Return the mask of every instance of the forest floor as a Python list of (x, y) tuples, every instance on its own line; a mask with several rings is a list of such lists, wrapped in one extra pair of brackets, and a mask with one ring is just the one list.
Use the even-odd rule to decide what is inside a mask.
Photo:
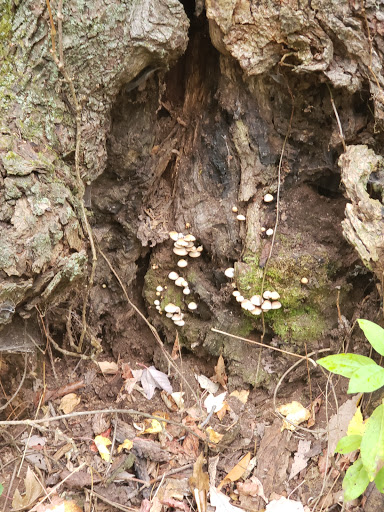
[[(329, 377), (306, 360), (292, 359), (292, 364), (299, 362), (276, 387), (276, 383), (268, 390), (245, 387), (235, 388), (228, 383), (223, 359), (212, 361), (179, 350), (177, 343), (168, 349), (179, 371), (167, 363), (148, 329), (135, 329), (133, 321), (131, 347), (119, 347), (119, 356), (107, 346), (96, 362), (55, 353), (50, 356), (38, 352), (25, 358), (19, 354), (3, 356), (1, 365), (2, 421), (0, 456), (2, 491), (0, 511), (21, 510), (44, 512), (51, 510), (92, 511), (131, 510), (156, 512), (177, 510), (190, 511), (272, 510), (276, 512), (342, 510), (342, 478), (357, 454), (333, 456), (337, 440), (341, 437), (356, 409), (357, 397), (349, 398), (346, 393), (346, 379)], [(306, 420), (289, 430), (274, 408), (296, 401), (304, 407)], [(369, 491), (363, 499), (344, 505), (344, 510), (377, 510)], [(7, 421), (18, 420), (19, 424), (3, 425)], [(37, 419), (41, 422), (29, 424), (25, 419)], [(22, 376), (25, 360), (27, 364), (26, 377)], [(219, 411), (208, 415), (213, 406)], [(164, 418), (162, 423), (152, 417)]]

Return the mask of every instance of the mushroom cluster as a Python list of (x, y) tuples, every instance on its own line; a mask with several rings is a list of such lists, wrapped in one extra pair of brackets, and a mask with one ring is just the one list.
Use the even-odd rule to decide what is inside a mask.
[[(242, 308), (247, 311), (256, 316), (260, 315), (262, 312), (266, 312), (270, 310), (276, 310), (281, 308), (282, 306), (281, 302), (279, 301), (280, 297), (279, 293), (277, 291), (273, 291), (265, 290), (262, 295), (253, 295), (249, 300), (243, 296), (239, 290), (236, 289), (231, 293), (238, 303), (239, 302)], [(235, 274), (234, 268), (228, 268), (223, 272), (228, 278), (232, 279)]]
[[(173, 253), (182, 258), (177, 261), (177, 266), (182, 269), (188, 266), (188, 261), (182, 257), (188, 256), (192, 258), (196, 258), (200, 257), (203, 250), (201, 245), (196, 247), (196, 238), (190, 234), (185, 235), (172, 230), (169, 234), (170, 239), (174, 241)], [(166, 317), (172, 319), (175, 325), (181, 327), (185, 325), (185, 314), (182, 312), (180, 307), (172, 303), (167, 303), (164, 307), (164, 312), (166, 313)], [(168, 275), (169, 280), (173, 282), (175, 286), (183, 288), (183, 295), (188, 296), (191, 292), (188, 281), (176, 271), (171, 271)], [(197, 309), (197, 304), (192, 301), (185, 304), (191, 313)], [(156, 289), (156, 294), (162, 299), (164, 298), (160, 293), (168, 287), (159, 285)], [(162, 314), (161, 301), (157, 299), (155, 299), (154, 304), (159, 313)]]

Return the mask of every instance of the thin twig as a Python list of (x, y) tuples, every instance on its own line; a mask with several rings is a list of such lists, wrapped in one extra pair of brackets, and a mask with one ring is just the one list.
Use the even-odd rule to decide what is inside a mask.
[(139, 512), (139, 509), (126, 506), (112, 501), (100, 494), (93, 490), (88, 490), (89, 494), (101, 500), (117, 509), (121, 510), (125, 512), (129, 512), (133, 511), (135, 512)]
[(346, 151), (346, 145), (341, 123), (336, 107), (333, 97), (332, 92), (328, 84), (326, 84), (328, 88), (329, 91), (331, 104), (335, 115), (339, 130), (339, 132), (344, 151), (345, 153)]
[(190, 428), (178, 422), (132, 409), (104, 409), (100, 410), (79, 411), (66, 414), (39, 419), (31, 420), (32, 419), (20, 420), (8, 420), (0, 421), (0, 426), (11, 425), (23, 425), (37, 427), (39, 424), (62, 420), (74, 417), (84, 416), (98, 414), (111, 414), (115, 413), (120, 414), (137, 415), (146, 418), (153, 419), (181, 427), (204, 443), (206, 443), (206, 440), (200, 436)]
[[(307, 360), (311, 362), (314, 366), (317, 366), (317, 363), (313, 360), (308, 357), (290, 352), (285, 350), (281, 349), (259, 342), (235, 335), (228, 333), (224, 331), (218, 330), (214, 328), (211, 328), (211, 331), (231, 337), (240, 340), (263, 347), (267, 348), (271, 350), (279, 352), (298, 358), (302, 360)], [(325, 350), (329, 350), (331, 349), (327, 349)], [(312, 352), (315, 353), (317, 352)]]

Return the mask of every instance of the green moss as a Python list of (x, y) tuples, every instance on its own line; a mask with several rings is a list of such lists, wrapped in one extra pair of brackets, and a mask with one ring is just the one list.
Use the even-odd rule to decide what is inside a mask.
[[(330, 261), (325, 253), (320, 250), (318, 254), (296, 253), (294, 244), (297, 240), (293, 241), (283, 236), (278, 236), (279, 248), (276, 256), (269, 260), (263, 290), (277, 290), (281, 296), (282, 309), (268, 312), (265, 316), (266, 324), (285, 340), (300, 342), (314, 340), (321, 336), (322, 332), (331, 326), (333, 319), (326, 312), (333, 306), (335, 301), (332, 280), (340, 267), (340, 263), (336, 261)], [(244, 262), (236, 265), (235, 283), (243, 296), (249, 298), (253, 295), (260, 293), (262, 284), (264, 269), (259, 267), (259, 256), (254, 254), (247, 254), (244, 258)], [(304, 275), (310, 279), (310, 286), (302, 286), (301, 279)]]

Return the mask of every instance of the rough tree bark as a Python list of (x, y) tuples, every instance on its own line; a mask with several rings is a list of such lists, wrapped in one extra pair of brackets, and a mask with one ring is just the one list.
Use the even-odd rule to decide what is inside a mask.
[[(2, 182), (0, 201), (0, 301), (3, 347), (11, 332), (20, 338), (35, 323), (35, 306), (54, 315), (56, 332), (64, 332), (70, 306), (75, 311), (88, 276), (87, 239), (79, 215), (79, 203), (85, 200), (95, 238), (137, 300), (143, 295), (146, 312), (165, 338), (172, 341), (176, 330), (171, 320), (155, 311), (156, 286), (168, 286), (160, 298), (162, 307), (171, 300), (186, 311), (186, 322), (179, 332), (182, 344), (202, 354), (224, 354), (232, 372), (252, 384), (266, 383), (281, 360), (264, 352), (259, 366), (257, 349), (210, 331), (212, 326), (234, 334), (256, 336), (263, 331), (261, 320), (243, 312), (231, 295), (233, 288), (224, 275), (225, 268), (235, 266), (234, 283), (246, 298), (260, 290), (265, 272), (264, 289), (279, 290), (283, 308), (265, 315), (265, 340), (300, 351), (318, 346), (337, 326), (336, 294), (345, 315), (352, 315), (372, 279), (372, 272), (381, 283), (383, 271), (382, 162), (380, 152), (384, 114), (383, 75), (383, 15), (376, 3), (323, 0), (308, 3), (237, 0), (207, 0), (205, 6), (174, 0), (140, 0), (100, 3), (69, 0), (63, 4), (63, 49), (65, 65), (81, 102), (80, 157), (82, 177), (86, 186), (84, 199), (74, 176), (74, 154), (76, 142), (76, 115), (68, 86), (52, 59), (49, 14), (45, 3), (25, 0), (18, 4), (3, 1), (1, 28), (1, 119), (0, 159)], [(131, 313), (105, 262), (99, 259), (94, 287), (90, 290), (88, 343), (102, 335), (119, 348), (131, 342)], [(204, 247), (203, 256), (190, 263), (183, 273), (199, 306), (196, 314), (188, 313), (184, 294), (168, 280), (168, 273), (177, 268), (168, 231), (191, 232)], [(276, 236), (270, 260), (271, 241), (261, 229), (274, 227), (279, 212)], [(280, 186), (280, 205), (262, 203), (265, 192), (276, 194)], [(78, 336), (77, 314), (70, 313), (72, 337)], [(235, 204), (247, 221), (241, 224), (231, 209)], [(57, 2), (51, 2), (54, 23), (57, 27)]]

